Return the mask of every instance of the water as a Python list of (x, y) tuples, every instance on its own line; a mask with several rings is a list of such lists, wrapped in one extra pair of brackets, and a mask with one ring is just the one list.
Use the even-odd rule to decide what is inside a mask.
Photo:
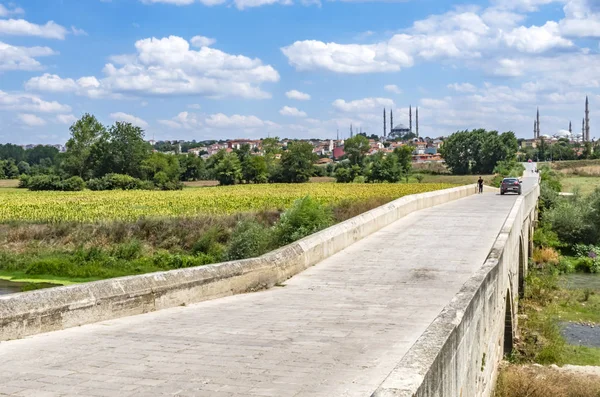
[(1, 279), (0, 280), (0, 296), (2, 295), (6, 295), (14, 293), (17, 293), (22, 291), (23, 283), (17, 283)]
[(0, 279), (0, 296), (38, 289), (49, 288), (59, 286), (59, 285), (48, 283), (30, 283), (14, 282), (6, 280)]
[(593, 290), (600, 291), (600, 274), (595, 274), (578, 273), (574, 274), (570, 274), (562, 277), (562, 283), (565, 288), (570, 289), (585, 289), (587, 288)]

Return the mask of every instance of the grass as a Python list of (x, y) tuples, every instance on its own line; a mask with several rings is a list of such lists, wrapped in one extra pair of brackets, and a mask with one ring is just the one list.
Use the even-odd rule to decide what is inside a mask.
[(518, 303), (523, 316), (519, 323), (522, 337), (516, 341), (512, 359), (518, 363), (528, 363), (533, 362), (541, 364), (574, 365), (600, 365), (600, 348), (593, 348), (568, 345), (563, 338), (560, 332), (559, 323), (568, 321), (600, 324), (600, 299), (598, 290), (586, 292), (580, 289), (568, 290), (560, 288), (558, 282), (558, 276), (544, 273), (543, 271), (532, 269), (528, 277), (526, 285), (526, 297)]
[(600, 377), (590, 375), (581, 373), (574, 373), (554, 368), (526, 366), (503, 366), (500, 371), (494, 397), (596, 397), (600, 396)]
[(0, 180), (0, 188), (17, 188), (19, 184), (19, 180), (17, 179), (9, 179), (7, 180)]
[(594, 192), (596, 188), (600, 187), (600, 173), (598, 177), (572, 176), (566, 176), (560, 180), (563, 188), (563, 192), (568, 192), (572, 193), (577, 190), (583, 195), (588, 195)]
[(50, 275), (28, 275), (23, 272), (12, 272), (0, 271), (0, 279), (20, 283), (40, 283), (62, 285), (64, 286), (87, 282), (96, 281), (100, 278), (77, 278), (61, 277)]

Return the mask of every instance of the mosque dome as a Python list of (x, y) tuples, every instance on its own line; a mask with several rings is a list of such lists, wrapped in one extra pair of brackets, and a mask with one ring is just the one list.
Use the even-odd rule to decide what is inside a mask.
[(405, 130), (408, 131), (409, 129), (408, 127), (402, 124), (399, 124), (394, 127), (393, 127), (392, 131), (396, 130), (405, 131)]
[(572, 135), (571, 134), (568, 130), (566, 130), (562, 129), (564, 130), (559, 130), (556, 134), (557, 137), (562, 138), (568, 138)]

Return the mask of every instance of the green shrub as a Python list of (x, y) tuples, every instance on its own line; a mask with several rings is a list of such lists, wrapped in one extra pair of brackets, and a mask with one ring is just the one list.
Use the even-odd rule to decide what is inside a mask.
[(213, 226), (206, 231), (194, 244), (192, 247), (192, 254), (197, 255), (206, 254), (211, 256), (218, 260), (222, 258), (224, 249), (223, 245), (229, 238), (227, 231), (222, 227)]
[(366, 178), (363, 176), (356, 176), (352, 182), (353, 183), (364, 183), (366, 182)]
[(19, 179), (19, 183), (18, 187), (21, 188), (28, 188), (31, 177), (28, 175), (22, 174)]
[(63, 181), (61, 186), (63, 191), (83, 191), (85, 187), (86, 186), (84, 181), (81, 177), (77, 176), (73, 176)]
[(547, 225), (544, 225), (534, 230), (533, 241), (536, 246), (555, 248), (559, 248), (565, 245), (559, 240), (557, 233), (550, 229)]
[(333, 221), (331, 210), (319, 204), (319, 203), (308, 196), (296, 201), (293, 206), (282, 214), (279, 221), (275, 226), (274, 235), (275, 241), (278, 246), (286, 245), (330, 226)]
[(225, 253), (225, 260), (229, 261), (257, 257), (268, 251), (271, 239), (271, 231), (263, 225), (255, 221), (249, 220), (245, 220), (238, 223), (232, 234)]
[(143, 181), (128, 175), (120, 174), (116, 174), (108, 174), (100, 178), (92, 179), (87, 182), (87, 187), (91, 190), (97, 191), (106, 190), (153, 190), (155, 187), (153, 183), (149, 181)]
[(49, 191), (62, 190), (62, 182), (59, 176), (53, 175), (37, 175), (30, 178), (28, 182), (28, 189), (32, 191)]
[(584, 199), (564, 199), (559, 201), (557, 205), (544, 213), (544, 220), (557, 235), (560, 240), (570, 245), (584, 243), (588, 244), (597, 241), (597, 232), (595, 227), (592, 223), (592, 213), (591, 208)]
[(112, 255), (113, 256), (119, 259), (128, 260), (132, 260), (137, 259), (141, 257), (143, 253), (143, 246), (139, 240), (133, 240), (126, 243), (121, 244), (117, 245), (113, 248)]

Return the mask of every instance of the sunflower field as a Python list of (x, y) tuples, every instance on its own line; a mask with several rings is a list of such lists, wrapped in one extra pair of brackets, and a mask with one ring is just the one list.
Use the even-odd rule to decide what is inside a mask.
[(391, 200), (407, 195), (449, 188), (456, 185), (449, 184), (349, 184), (322, 183), (318, 184), (267, 184), (196, 188), (190, 188), (179, 191), (124, 191), (36, 192), (14, 189), (0, 189), (0, 222), (4, 223), (20, 221), (42, 223), (73, 222), (134, 221), (143, 218), (231, 214), (267, 210), (283, 210), (290, 207), (298, 198), (309, 196), (324, 205), (334, 205), (346, 201), (360, 201), (372, 198), (382, 198)]

